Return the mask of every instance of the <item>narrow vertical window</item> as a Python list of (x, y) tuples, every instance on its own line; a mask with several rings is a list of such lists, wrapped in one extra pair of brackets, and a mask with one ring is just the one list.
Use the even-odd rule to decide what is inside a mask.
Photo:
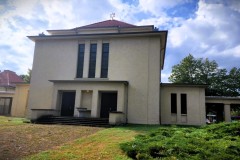
[(171, 95), (171, 113), (177, 113), (177, 94), (173, 93)]
[(88, 77), (91, 78), (95, 78), (96, 61), (97, 44), (91, 44), (90, 47), (90, 57), (89, 68), (89, 72)]
[(78, 53), (77, 68), (77, 78), (82, 78), (83, 76), (83, 70), (84, 60), (84, 56), (85, 44), (79, 44)]
[(109, 43), (103, 43), (102, 48), (102, 54), (101, 69), (101, 78), (107, 78), (108, 76), (108, 69), (109, 53)]
[(187, 95), (185, 94), (181, 94), (181, 114), (187, 114)]

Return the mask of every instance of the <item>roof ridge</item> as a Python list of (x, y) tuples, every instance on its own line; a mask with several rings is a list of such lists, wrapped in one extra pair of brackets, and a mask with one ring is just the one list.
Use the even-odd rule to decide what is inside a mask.
[(104, 20), (106, 21), (102, 21), (98, 22), (83, 26), (74, 28), (73, 29), (88, 28), (94, 28), (109, 27), (118, 27), (116, 26), (121, 27), (136, 27), (136, 25), (135, 25), (121, 21), (117, 20)]

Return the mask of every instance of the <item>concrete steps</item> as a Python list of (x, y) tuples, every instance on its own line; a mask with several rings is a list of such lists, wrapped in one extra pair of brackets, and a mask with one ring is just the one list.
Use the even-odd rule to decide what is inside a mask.
[(73, 117), (69, 117), (51, 116), (43, 116), (39, 118), (33, 123), (42, 124), (55, 124), (72, 125), (90, 126), (99, 127), (111, 127), (111, 125), (109, 125), (109, 119), (107, 118), (85, 118)]

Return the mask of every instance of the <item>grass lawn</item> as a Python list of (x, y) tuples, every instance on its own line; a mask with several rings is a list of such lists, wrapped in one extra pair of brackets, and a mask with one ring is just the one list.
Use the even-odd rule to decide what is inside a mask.
[(81, 160), (95, 160), (99, 159), (110, 160), (125, 160), (133, 158), (138, 159), (201, 159), (202, 156), (205, 159), (227, 159), (229, 158), (238, 160), (239, 158), (235, 155), (240, 155), (240, 122), (230, 123), (224, 123), (197, 128), (193, 127), (146, 125), (130, 125), (111, 128), (102, 128), (75, 126), (55, 125), (40, 125), (23, 123), (23, 119), (18, 119), (7, 117), (0, 117), (0, 159), (9, 159), (40, 160), (66, 160), (70, 159)]
[(129, 159), (120, 148), (119, 144), (128, 141), (133, 140), (136, 135), (140, 134), (144, 134), (150, 131), (156, 130), (160, 126), (134, 125), (129, 125), (125, 127), (105, 128), (59, 125), (42, 125), (27, 123), (23, 123), (27, 119), (0, 116), (0, 159), (19, 159), (46, 160), (59, 159), (63, 160), (74, 159), (89, 159), (87, 160), (96, 159)]
[(57, 148), (53, 150), (46, 151), (26, 158), (28, 160), (43, 160), (47, 159), (64, 160), (72, 159), (91, 160), (98, 160), (96, 159), (105, 160), (110, 160), (114, 159), (119, 160), (125, 160), (130, 159), (123, 152), (120, 148), (119, 144), (125, 142), (133, 140), (137, 134), (144, 134), (152, 130), (156, 130), (159, 126), (134, 125), (133, 125), (129, 125), (125, 127), (117, 127), (106, 129), (99, 131), (94, 134), (87, 137), (83, 139), (79, 139), (73, 142), (64, 145)]
[(27, 123), (23, 123), (27, 119), (20, 118), (16, 118), (0, 116), (0, 159), (6, 159), (11, 160), (20, 159), (24, 157), (44, 151), (55, 148), (64, 144), (69, 143), (77, 139), (83, 139), (103, 129), (104, 128), (92, 127), (73, 126), (55, 125), (42, 125)]

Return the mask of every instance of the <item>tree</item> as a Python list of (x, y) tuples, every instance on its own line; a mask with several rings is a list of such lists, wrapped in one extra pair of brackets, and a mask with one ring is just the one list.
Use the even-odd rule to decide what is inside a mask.
[(32, 70), (30, 69), (28, 69), (28, 71), (26, 75), (20, 75), (20, 76), (23, 80), (24, 82), (29, 83), (30, 83), (31, 75)]
[(201, 64), (202, 65), (200, 60), (196, 60), (190, 53), (189, 56), (185, 57), (180, 63), (181, 64), (174, 65), (172, 69), (172, 73), (169, 78), (170, 81), (174, 83), (187, 83), (198, 84), (198, 77), (200, 76), (199, 73), (199, 68), (201, 68)]
[(169, 78), (170, 81), (174, 83), (181, 83), (200, 84), (208, 84), (210, 83), (210, 79), (209, 78), (213, 76), (214, 73), (216, 73), (218, 66), (218, 64), (214, 61), (209, 61), (207, 58), (205, 61), (201, 58), (198, 59), (194, 58), (190, 53), (188, 56), (183, 59), (180, 63), (181, 64), (174, 65), (172, 69), (172, 73)]
[(180, 63), (181, 64), (174, 65), (172, 69), (172, 73), (169, 78), (169, 81), (176, 83), (200, 84), (207, 84), (209, 85), (206, 91), (206, 95), (211, 96), (239, 96), (240, 94), (240, 67), (239, 69), (235, 67), (230, 70), (229, 72), (225, 69), (219, 69), (217, 64), (216, 61), (209, 61), (209, 59), (202, 60), (204, 59), (201, 58), (195, 59), (190, 53), (188, 56), (183, 59)]

